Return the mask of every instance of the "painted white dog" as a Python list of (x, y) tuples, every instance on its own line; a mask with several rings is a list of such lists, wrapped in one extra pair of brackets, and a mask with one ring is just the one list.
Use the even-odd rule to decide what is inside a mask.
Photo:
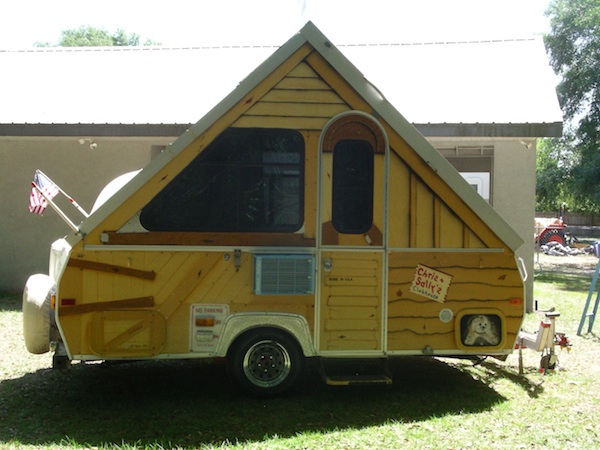
[(490, 345), (494, 346), (500, 344), (500, 339), (495, 324), (492, 323), (486, 315), (475, 315), (469, 320), (467, 336), (464, 340), (464, 345)]

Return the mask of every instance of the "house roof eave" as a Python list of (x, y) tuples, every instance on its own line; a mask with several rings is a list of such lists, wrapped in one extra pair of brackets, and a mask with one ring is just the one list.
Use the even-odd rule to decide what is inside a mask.
[[(82, 136), (110, 137), (178, 137), (194, 124), (188, 123), (160, 124), (125, 124), (103, 123), (41, 123), (37, 124), (21, 123), (6, 123), (0, 125), (0, 136), (17, 137), (59, 137)], [(552, 123), (417, 123), (413, 124), (424, 137), (482, 137), (525, 138), (562, 137), (563, 122), (554, 122)]]

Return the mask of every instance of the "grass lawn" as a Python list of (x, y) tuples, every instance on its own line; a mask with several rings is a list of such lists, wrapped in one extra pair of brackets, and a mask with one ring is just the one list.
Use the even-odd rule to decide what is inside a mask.
[[(51, 355), (29, 355), (22, 343), (20, 301), (19, 295), (0, 294), (0, 449), (45, 448), (50, 449), (104, 448), (117, 449), (217, 448), (224, 449), (394, 449), (411, 447), (415, 449), (551, 449), (600, 448), (600, 340), (595, 333), (577, 337), (576, 332), (597, 259), (546, 257), (535, 283), (536, 298), (543, 308), (554, 306), (561, 312), (556, 328), (567, 333), (573, 344), (573, 352), (560, 354), (560, 371), (545, 376), (538, 372), (539, 354), (529, 351), (524, 352), (525, 375), (519, 376), (517, 352), (502, 363), (491, 359), (476, 365), (471, 362), (422, 358), (408, 358), (393, 362), (394, 384), (390, 386), (337, 388), (324, 386), (314, 371), (309, 373), (297, 391), (282, 398), (259, 400), (242, 397), (229, 386), (223, 365), (206, 365), (195, 362), (162, 362), (114, 365), (98, 364), (75, 364), (68, 375), (51, 371)], [(532, 313), (527, 319), (525, 327), (528, 331), (538, 330), (539, 317)]]

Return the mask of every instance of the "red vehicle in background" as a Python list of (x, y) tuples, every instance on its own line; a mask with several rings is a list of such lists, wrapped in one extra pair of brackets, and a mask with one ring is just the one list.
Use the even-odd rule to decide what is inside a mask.
[(544, 245), (554, 241), (559, 243), (564, 246), (567, 245), (568, 236), (565, 231), (566, 225), (562, 218), (536, 218), (535, 221), (536, 233), (535, 237), (536, 241), (536, 245)]
[(535, 218), (535, 240), (536, 246), (546, 245), (550, 242), (556, 242), (563, 246), (571, 245), (572, 237), (569, 232), (566, 231), (567, 225), (563, 220), (566, 211), (566, 207), (563, 203), (560, 210), (559, 218)]

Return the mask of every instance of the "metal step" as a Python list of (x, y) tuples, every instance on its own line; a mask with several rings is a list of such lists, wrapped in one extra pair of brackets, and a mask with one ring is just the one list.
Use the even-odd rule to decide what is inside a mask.
[(374, 359), (358, 359), (329, 358), (321, 360), (321, 369), (323, 378), (326, 384), (334, 386), (367, 385), (388, 385), (393, 383), (392, 377), (388, 367), (388, 360), (380, 358)]
[(389, 385), (393, 383), (393, 381), (391, 377), (381, 374), (383, 375), (365, 375), (343, 376), (340, 375), (332, 376), (325, 375), (325, 381), (327, 385), (336, 386), (366, 385)]

